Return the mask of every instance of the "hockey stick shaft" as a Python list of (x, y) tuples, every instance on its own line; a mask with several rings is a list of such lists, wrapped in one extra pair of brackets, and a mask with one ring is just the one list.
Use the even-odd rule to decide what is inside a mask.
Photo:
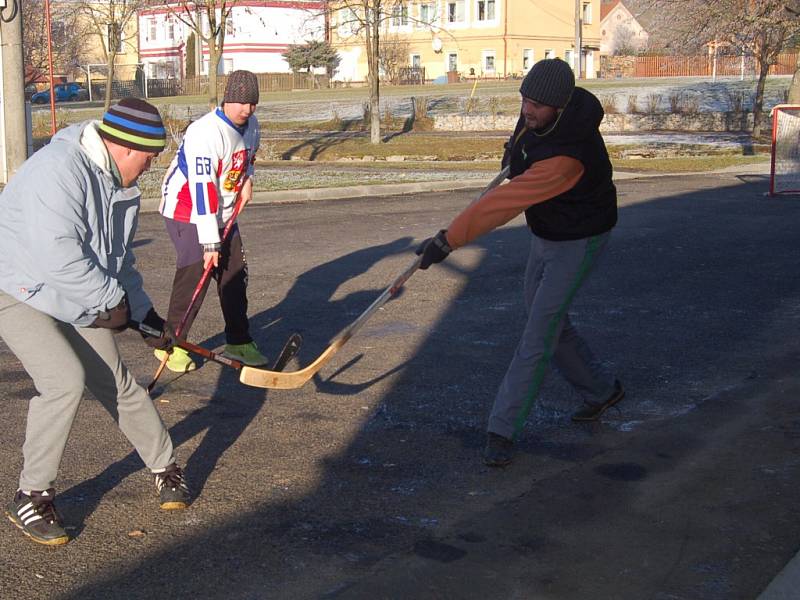
[[(210, 275), (213, 268), (213, 263), (209, 262), (206, 266), (202, 275), (193, 293), (188, 306), (175, 331), (176, 336), (183, 335), (183, 330), (187, 322), (188, 318), (204, 287)], [(221, 237), (221, 243), (225, 242), (230, 234), (241, 209), (242, 204), (240, 196), (241, 187), (239, 192), (237, 192), (233, 213), (226, 224)], [(168, 353), (162, 359), (156, 371), (152, 380), (146, 388), (148, 393), (152, 392), (153, 388), (163, 372), (169, 359)]]
[[(302, 369), (292, 372), (278, 372), (250, 367), (245, 365), (240, 372), (240, 382), (246, 385), (256, 387), (278, 389), (295, 389), (301, 387), (329, 361), (332, 357), (364, 324), (382, 306), (392, 297), (396, 295), (409, 278), (414, 274), (421, 264), (422, 256), (418, 256), (381, 294), (371, 305), (344, 330), (334, 338), (332, 342), (314, 362)], [(480, 199), (489, 191), (500, 184), (508, 177), (509, 170), (506, 166), (484, 189), (473, 203)]]

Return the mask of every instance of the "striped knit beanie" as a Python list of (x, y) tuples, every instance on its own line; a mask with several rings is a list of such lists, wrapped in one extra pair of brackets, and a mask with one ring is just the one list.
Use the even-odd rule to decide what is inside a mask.
[(522, 96), (539, 103), (558, 108), (562, 108), (567, 105), (575, 87), (575, 78), (571, 67), (563, 60), (556, 58), (554, 59), (543, 59), (534, 64), (526, 75), (520, 87), (520, 92)]
[(102, 123), (99, 127), (99, 134), (102, 138), (122, 146), (136, 150), (159, 153), (166, 147), (166, 131), (159, 113), (156, 107), (138, 98), (124, 98), (117, 104), (111, 107), (103, 116)]
[(259, 100), (259, 88), (257, 76), (252, 72), (245, 70), (236, 70), (229, 75), (227, 80), (222, 103), (228, 102), (232, 103), (251, 104), (257, 104)]

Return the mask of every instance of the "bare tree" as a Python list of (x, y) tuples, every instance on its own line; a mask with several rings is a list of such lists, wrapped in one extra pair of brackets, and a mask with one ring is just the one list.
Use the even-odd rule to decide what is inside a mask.
[(136, 50), (137, 29), (135, 25), (137, 11), (144, 7), (146, 0), (78, 0), (77, 5), (77, 12), (85, 18), (90, 34), (96, 36), (99, 41), (106, 64), (106, 80), (104, 104), (105, 111), (109, 108), (112, 96), (112, 85), (114, 78), (117, 55), (125, 53), (125, 47)]
[(242, 0), (179, 0), (166, 6), (167, 10), (189, 28), (195, 35), (198, 44), (207, 46), (209, 53), (208, 77), (209, 77), (208, 101), (209, 107), (218, 106), (217, 84), (217, 77), (220, 61), (224, 52), (225, 37), (227, 32), (232, 11)]
[(635, 40), (636, 34), (632, 27), (628, 25), (622, 25), (617, 27), (614, 33), (612, 54), (619, 56), (630, 55), (636, 54), (637, 50)]
[[(798, 60), (796, 66), (795, 71), (789, 89), (787, 101), (792, 104), (800, 104), (800, 60)], [(785, 0), (784, 5), (784, 10), (787, 18), (796, 21), (800, 20), (800, 0)]]
[[(32, 83), (38, 76), (48, 71), (48, 49), (44, 0), (26, 0), (22, 5), (23, 31), (23, 60), (25, 68), (25, 85)], [(58, 72), (68, 73), (81, 62), (83, 45), (82, 26), (74, 10), (63, 4), (51, 4), (52, 29), (51, 36), (54, 69)]]
[(410, 2), (399, 0), (330, 0), (327, 4), (328, 16), (338, 29), (340, 39), (343, 31), (349, 33), (348, 37), (359, 40), (365, 46), (367, 59), (367, 76), (369, 92), (370, 134), (371, 143), (376, 144), (380, 143), (380, 77), (382, 48), (390, 25), (400, 27), (413, 23), (427, 26), (431, 23), (416, 20), (409, 14)]
[(398, 83), (400, 74), (400, 68), (406, 65), (409, 59), (410, 44), (408, 40), (396, 34), (389, 34), (384, 36), (379, 49), (379, 66), (383, 73), (386, 81), (394, 84)]
[(787, 18), (786, 10), (787, 0), (717, 0), (710, 2), (703, 0), (651, 0), (652, 4), (663, 14), (671, 16), (670, 28), (676, 42), (707, 41), (726, 42), (743, 52), (751, 53), (756, 61), (758, 76), (753, 107), (754, 124), (753, 137), (760, 137), (762, 133), (760, 121), (763, 108), (764, 90), (769, 67), (777, 62), (778, 55), (788, 47), (792, 39), (800, 33), (800, 20)]

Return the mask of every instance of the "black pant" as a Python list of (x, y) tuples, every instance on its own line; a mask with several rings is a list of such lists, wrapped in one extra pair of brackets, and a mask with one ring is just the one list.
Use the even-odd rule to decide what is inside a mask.
[[(221, 308), (225, 322), (226, 343), (231, 344), (242, 344), (251, 342), (247, 312), (248, 304), (246, 292), (248, 277), (246, 258), (237, 223), (235, 224), (220, 251), (219, 266), (212, 269), (212, 273), (203, 286), (198, 297), (180, 330), (180, 335), (186, 337), (203, 301), (212, 277), (215, 279)], [(203, 249), (199, 242), (195, 225), (165, 218), (166, 227), (177, 253), (176, 268), (168, 312), (167, 322), (174, 330), (178, 329), (204, 271), (203, 260)]]

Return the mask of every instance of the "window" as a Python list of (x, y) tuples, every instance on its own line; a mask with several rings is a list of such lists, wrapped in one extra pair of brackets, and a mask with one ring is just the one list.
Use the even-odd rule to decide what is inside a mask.
[(167, 20), (167, 29), (166, 33), (167, 37), (167, 40), (172, 41), (174, 40), (174, 22), (171, 18)]
[(477, 5), (477, 21), (491, 21), (495, 19), (495, 0), (478, 0)]
[(235, 32), (235, 28), (233, 20), (230, 15), (229, 15), (226, 20), (226, 30), (225, 32), (226, 36), (233, 36)]
[(52, 41), (55, 43), (63, 43), (66, 39), (66, 28), (64, 22), (60, 21), (53, 21), (51, 24), (51, 29)]
[(395, 27), (405, 26), (408, 25), (408, 7), (404, 4), (397, 4), (392, 7), (392, 15), (391, 24)]
[(437, 18), (436, 9), (437, 5), (428, 3), (429, 4), (421, 4), (420, 7), (419, 25), (422, 26), (432, 24)]
[(532, 66), (534, 53), (532, 49), (523, 49), (522, 66), (523, 71), (527, 72), (530, 68)]
[(149, 35), (148, 40), (157, 40), (157, 23), (155, 18), (151, 18), (149, 21)]
[(418, 54), (412, 54), (411, 57), (411, 64), (412, 68), (417, 69), (421, 68), (421, 56)]
[(447, 21), (450, 23), (462, 23), (465, 19), (465, 4), (464, 0), (450, 0), (447, 4)]
[(348, 8), (343, 10), (338, 11), (339, 19), (339, 26), (338, 28), (339, 36), (346, 38), (358, 33), (360, 27), (360, 23), (358, 17), (358, 13), (352, 8)]
[(569, 49), (571, 50), (565, 50), (564, 59), (567, 64), (574, 67), (573, 60), (573, 50)]
[(555, 51), (551, 49), (546, 49), (545, 52), (545, 59), (551, 59), (556, 57)]
[(447, 59), (448, 71), (457, 71), (458, 63), (458, 57), (457, 53), (449, 53)]
[(118, 53), (122, 52), (122, 37), (121, 32), (117, 23), (109, 23), (107, 26), (108, 51), (114, 53)]
[(582, 8), (582, 20), (584, 24), (592, 24), (592, 7), (590, 3), (583, 3)]
[(483, 51), (483, 69), (485, 73), (494, 73), (496, 69), (495, 66), (495, 62), (496, 58), (495, 51), (491, 50), (492, 51)]

